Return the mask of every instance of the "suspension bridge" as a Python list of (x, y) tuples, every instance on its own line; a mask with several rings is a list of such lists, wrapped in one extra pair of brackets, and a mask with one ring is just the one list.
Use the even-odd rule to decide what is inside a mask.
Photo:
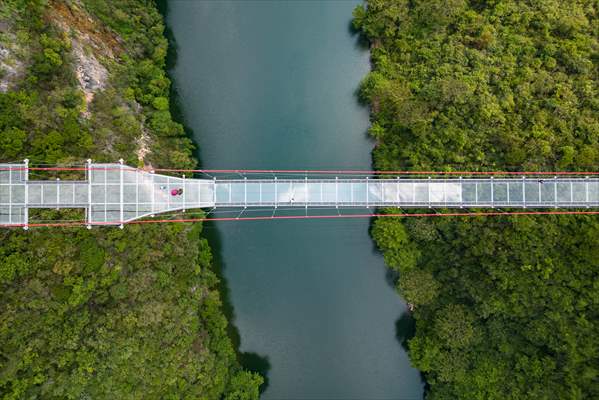
[[(128, 223), (138, 223), (145, 217), (196, 209), (212, 210), (219, 209), (240, 210), (240, 215), (248, 209), (270, 209), (274, 218), (276, 210), (304, 209), (306, 217), (310, 209), (374, 209), (378, 208), (419, 209), (553, 209), (553, 211), (519, 211), (511, 214), (550, 213), (598, 214), (599, 207), (599, 173), (551, 172), (443, 173), (406, 171), (402, 172), (318, 171), (212, 170), (164, 170), (148, 171), (117, 163), (92, 163), (90, 159), (84, 166), (68, 168), (50, 167), (32, 167), (27, 160), (21, 163), (0, 164), (0, 227), (54, 226), (60, 223), (36, 223), (29, 220), (29, 211), (33, 209), (84, 209), (86, 219), (79, 224), (90, 228), (96, 225), (122, 226)], [(51, 171), (58, 172), (81, 173), (81, 179), (48, 178), (30, 179), (30, 173), (36, 172), (42, 175)], [(202, 174), (202, 178), (168, 175), (180, 172)], [(492, 211), (476, 215), (495, 215), (504, 213)], [(369, 216), (377, 214), (354, 214), (349, 216)], [(449, 213), (443, 215), (464, 215), (459, 213)], [(289, 216), (286, 218), (299, 218), (303, 216)], [(423, 213), (406, 215), (429, 215)]]

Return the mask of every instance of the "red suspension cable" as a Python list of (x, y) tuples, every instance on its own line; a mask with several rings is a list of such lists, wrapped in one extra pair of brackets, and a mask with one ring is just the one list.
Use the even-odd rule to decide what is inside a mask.
[[(567, 175), (599, 175), (599, 171), (489, 171), (414, 171), (408, 170), (386, 171), (362, 170), (297, 170), (285, 169), (277, 170), (255, 169), (178, 169), (158, 168), (151, 170), (155, 172), (200, 173), (213, 173), (268, 174), (327, 174), (331, 175), (335, 174), (344, 175), (457, 175), (546, 175), (550, 176)], [(19, 167), (10, 168), (6, 167), (0, 168), (0, 171), (6, 171), (10, 170), (15, 171), (27, 170), (32, 171), (59, 171), (120, 170), (121, 168), (117, 166), (113, 167), (99, 167), (97, 166), (89, 168), (85, 167)], [(124, 169), (128, 171), (147, 171), (125, 166)]]
[(381, 218), (395, 217), (398, 218), (421, 217), (478, 217), (511, 216), (548, 215), (599, 215), (599, 211), (521, 211), (519, 212), (486, 212), (442, 213), (404, 213), (382, 214), (378, 213), (366, 214), (356, 214), (297, 216), (268, 216), (246, 217), (230, 217), (196, 218), (162, 219), (142, 220), (138, 220), (127, 222), (103, 222), (89, 223), (85, 221), (62, 222), (50, 223), (37, 223), (6, 225), (0, 225), (0, 227), (11, 227), (15, 228), (30, 227), (64, 227), (83, 226), (87, 225), (94, 226), (140, 225), (145, 224), (180, 223), (188, 223), (214, 221), (250, 221), (273, 220), (323, 219), (343, 219), (370, 218), (374, 217)]

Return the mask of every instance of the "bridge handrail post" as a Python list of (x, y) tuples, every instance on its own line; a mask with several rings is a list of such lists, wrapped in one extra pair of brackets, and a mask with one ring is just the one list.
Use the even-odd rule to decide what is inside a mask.
[(202, 182), (203, 181), (199, 180), (197, 186), (197, 192), (198, 206), (201, 207), (202, 205)]
[(29, 202), (28, 198), (28, 194), (29, 166), (29, 159), (25, 159), (23, 160), (25, 167), (23, 176), (24, 174), (25, 187), (24, 185), (25, 193), (25, 197), (24, 202), (25, 204), (23, 208), (23, 223), (24, 223), (23, 227), (24, 231), (29, 229), (28, 222), (28, 204)]
[(428, 176), (427, 188), (428, 192), (428, 208), (432, 208), (431, 201), (431, 176)]
[(120, 229), (124, 229), (123, 221), (124, 223), (124, 191), (123, 193), (124, 187), (123, 182), (124, 174), (123, 165), (124, 161), (121, 157), (121, 159), (119, 159), (120, 169), (120, 221)]
[(212, 180), (213, 182), (213, 208), (216, 208), (217, 200), (216, 180), (216, 175), (215, 177), (214, 175)]
[(525, 185), (526, 177), (524, 176), (522, 176), (522, 196), (523, 208), (526, 208), (526, 198)]
[(151, 169), (150, 173), (151, 179), (151, 186), (150, 190), (151, 196), (151, 204), (150, 202), (151, 208), (151, 217), (155, 217), (155, 171)]
[(366, 180), (366, 208), (369, 208), (369, 178), (367, 175)]
[(308, 185), (308, 179), (306, 174), (305, 179), (305, 207), (307, 211), (308, 205), (309, 196)]
[[(167, 193), (167, 202), (166, 209), (169, 210), (171, 209), (171, 200), (172, 194), (170, 193)], [(170, 192), (172, 189), (171, 190), (172, 178), (168, 175), (166, 175), (167, 183), (167, 188), (168, 192)], [(159, 212), (164, 212), (162, 211), (161, 211)]]
[(184, 174), (182, 175), (183, 183), (183, 207), (182, 212), (185, 212), (186, 210), (186, 204), (187, 206), (186, 199), (187, 190), (186, 183), (186, 175)]
[(140, 173), (138, 169), (136, 169), (135, 172), (135, 197), (136, 201), (135, 214), (136, 219), (139, 215), (139, 179)]
[(494, 201), (494, 176), (492, 176), (490, 177), (491, 193), (491, 208), (495, 208)]
[(459, 208), (463, 208), (463, 180), (462, 176), (459, 176)]
[(586, 208), (589, 208), (589, 176), (585, 176), (585, 202)]
[(558, 209), (558, 205), (557, 188), (557, 175), (555, 175), (554, 178), (554, 208)]
[(9, 197), (8, 216), (8, 224), (12, 223), (12, 208), (13, 210), (12, 201), (12, 191), (13, 193), (12, 186), (12, 180), (13, 172), (14, 170), (12, 165), (9, 165), (8, 167), (9, 181), (9, 185), (8, 187), (9, 191), (8, 195), (9, 193), (8, 199)]
[[(91, 229), (92, 213), (92, 170), (91, 172), (92, 160), (87, 158), (86, 165), (86, 176), (88, 183), (88, 197), (87, 218), (88, 220), (87, 229)], [(43, 187), (42, 189), (42, 197), (43, 195)], [(43, 196), (42, 201), (43, 203)]]
[(56, 178), (57, 183), (56, 188), (57, 186), (56, 195), (56, 210), (59, 210), (60, 208), (60, 183), (59, 185), (60, 178)]
[[(336, 175), (335, 180), (335, 205), (338, 210), (338, 208), (338, 187), (338, 178)], [(352, 194), (353, 197), (353, 190), (350, 190)], [(321, 189), (322, 187), (322, 181), (321, 183)], [(350, 185), (350, 189), (352, 189), (351, 187)], [(350, 184), (351, 186), (351, 183)], [(321, 191), (322, 193), (322, 190)]]
[(447, 179), (445, 177), (443, 180), (443, 199), (444, 205), (446, 208), (447, 204), (447, 198), (446, 187), (446, 183)]
[(244, 209), (247, 208), (247, 178), (248, 177), (244, 176)]
[(104, 189), (104, 199), (103, 203), (104, 207), (104, 218), (103, 222), (107, 222), (107, 214), (108, 210), (107, 203), (107, 168), (105, 164), (104, 166), (103, 172), (104, 179), (103, 183)]
[[(277, 209), (278, 207), (278, 179), (275, 175), (274, 177), (275, 194), (274, 199), (274, 208)], [(291, 200), (292, 203), (292, 197), (290, 200)], [(292, 183), (291, 184), (292, 186)]]

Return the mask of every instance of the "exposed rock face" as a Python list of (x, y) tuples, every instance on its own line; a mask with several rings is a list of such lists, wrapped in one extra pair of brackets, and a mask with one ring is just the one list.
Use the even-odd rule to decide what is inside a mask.
[(105, 88), (108, 75), (108, 71), (95, 57), (92, 53), (86, 55), (81, 43), (77, 40), (72, 40), (72, 52), (75, 59), (75, 70), (77, 78), (85, 96), (87, 106), (93, 99), (94, 93)]
[(138, 148), (137, 146), (136, 154), (138, 159), (143, 165), (145, 158), (145, 156), (151, 152), (150, 145), (150, 135), (146, 131), (146, 129), (142, 127), (142, 132), (141, 136), (137, 138), (137, 142)]
[(0, 33), (1, 37), (0, 44), (0, 92), (5, 92), (9, 90), (18, 79), (22, 76), (24, 68), (23, 61), (19, 60), (16, 54), (17, 47), (16, 42), (16, 38), (13, 33), (8, 32), (9, 26), (7, 23), (0, 21)]
[[(49, 13), (50, 19), (71, 38), (72, 54), (75, 62), (74, 67), (77, 79), (84, 94), (87, 107), (92, 102), (95, 93), (106, 88), (109, 75), (107, 68), (101, 63), (115, 59), (114, 53), (121, 51), (118, 39), (107, 31), (79, 5), (75, 2), (67, 4), (62, 2), (52, 1)], [(85, 111), (82, 116), (89, 117), (89, 113)]]
[[(94, 98), (95, 94), (111, 88), (109, 67), (120, 62), (119, 56), (125, 52), (121, 38), (109, 29), (102, 25), (96, 18), (89, 14), (78, 0), (67, 2), (55, 0), (49, 0), (48, 20), (62, 30), (70, 40), (74, 72), (85, 99), (85, 110), (81, 113), (84, 118), (91, 118), (89, 107)], [(145, 158), (151, 151), (151, 137), (145, 127), (142, 118), (141, 125), (141, 134), (135, 140), (137, 146), (135, 153), (141, 164), (145, 163)], [(122, 104), (133, 113), (142, 114), (141, 106), (133, 101), (133, 105)], [(104, 145), (107, 150), (111, 148), (110, 139)]]

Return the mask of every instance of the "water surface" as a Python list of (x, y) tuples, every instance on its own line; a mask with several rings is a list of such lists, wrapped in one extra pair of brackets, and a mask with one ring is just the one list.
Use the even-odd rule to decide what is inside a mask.
[[(361, 47), (349, 28), (354, 1), (255, 1), (171, 1), (167, 21), (179, 46), (177, 64), (172, 72), (187, 123), (195, 133), (204, 168), (215, 169), (370, 169), (372, 144), (367, 137), (368, 111), (357, 103), (355, 92), (359, 82), (369, 69), (367, 50)], [(368, 233), (369, 220), (281, 220), (257, 222), (225, 222), (216, 224), (220, 245), (219, 254), (235, 314), (234, 323), (241, 335), (240, 351), (256, 353), (269, 359), (268, 388), (262, 397), (270, 399), (421, 399), (422, 387), (418, 372), (410, 367), (408, 359), (397, 338), (396, 323), (405, 312), (405, 304), (389, 284), (382, 258), (374, 248)]]

